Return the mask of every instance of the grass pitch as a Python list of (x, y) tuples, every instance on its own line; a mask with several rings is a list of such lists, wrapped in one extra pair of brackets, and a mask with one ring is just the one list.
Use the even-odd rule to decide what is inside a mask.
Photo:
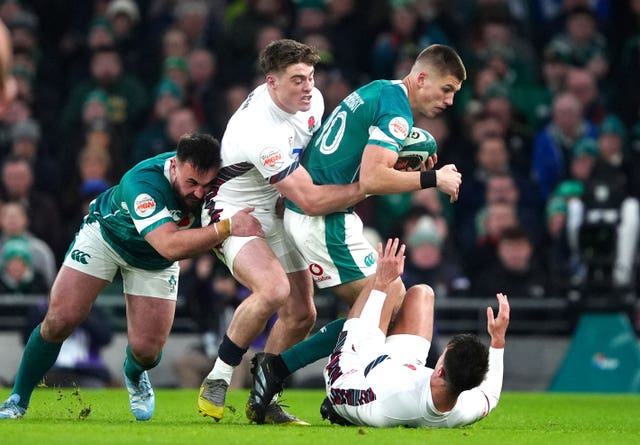
[[(197, 390), (156, 389), (156, 411), (152, 420), (138, 423), (129, 412), (126, 389), (95, 390), (38, 388), (33, 395), (31, 406), (23, 420), (0, 420), (0, 445), (148, 444), (210, 445), (263, 444), (298, 444), (355, 445), (426, 444), (469, 445), (474, 444), (563, 445), (604, 444), (611, 445), (640, 443), (640, 395), (597, 395), (542, 393), (505, 393), (496, 409), (485, 419), (471, 426), (450, 430), (393, 428), (384, 429), (334, 426), (322, 420), (319, 414), (319, 405), (325, 394), (319, 390), (287, 390), (284, 396), (290, 412), (311, 423), (311, 427), (286, 427), (249, 425), (243, 413), (248, 391), (230, 391), (227, 400), (229, 408), (220, 424), (197, 414)], [(4, 400), (9, 394), (9, 389), (0, 389), (0, 397)]]

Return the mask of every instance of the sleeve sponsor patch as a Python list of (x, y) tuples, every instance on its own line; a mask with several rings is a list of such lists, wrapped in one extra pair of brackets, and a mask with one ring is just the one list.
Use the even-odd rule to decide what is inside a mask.
[(143, 218), (149, 216), (153, 214), (156, 208), (156, 202), (149, 194), (143, 193), (137, 196), (134, 201), (134, 211), (136, 215)]
[(264, 168), (269, 171), (277, 171), (282, 167), (284, 162), (284, 158), (282, 152), (276, 148), (272, 147), (267, 147), (261, 151), (259, 159)]
[(388, 126), (390, 134), (397, 138), (402, 140), (406, 139), (409, 133), (409, 125), (406, 119), (402, 117), (395, 117), (390, 121)]

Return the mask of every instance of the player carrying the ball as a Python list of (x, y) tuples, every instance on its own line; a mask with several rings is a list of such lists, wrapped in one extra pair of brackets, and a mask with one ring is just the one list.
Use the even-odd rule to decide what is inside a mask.
[[(368, 195), (406, 193), (434, 186), (451, 197), (451, 202), (456, 202), (462, 178), (453, 163), (434, 171), (438, 159), (435, 153), (422, 163), (418, 171), (402, 171), (397, 163), (404, 145), (412, 130), (414, 112), (433, 118), (453, 104), (453, 99), (466, 77), (466, 70), (462, 61), (454, 49), (444, 45), (430, 45), (419, 54), (409, 74), (403, 80), (378, 80), (365, 85), (348, 95), (334, 110), (313, 137), (303, 153), (301, 163), (311, 175), (314, 184), (348, 184), (359, 181), (361, 190)], [(351, 307), (363, 289), (370, 290), (373, 282), (370, 278), (376, 271), (376, 253), (365, 237), (361, 219), (352, 209), (323, 216), (308, 216), (292, 202), (287, 200), (284, 218), (285, 229), (307, 262), (315, 283), (321, 289), (330, 289)], [(261, 353), (254, 356), (254, 383), (247, 406), (247, 416), (252, 421), (263, 424), (265, 408), (279, 389), (279, 378), (271, 379), (282, 368), (291, 372), (331, 353), (344, 320), (338, 320), (325, 326), (326, 337), (312, 345), (307, 345), (304, 356), (284, 353), (279, 355)], [(406, 292), (400, 279), (390, 285), (388, 291), (395, 299)]]

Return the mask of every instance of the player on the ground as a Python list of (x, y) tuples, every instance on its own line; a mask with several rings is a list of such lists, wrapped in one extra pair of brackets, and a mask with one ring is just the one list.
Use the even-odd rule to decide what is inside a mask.
[(396, 239), (387, 241), (384, 251), (381, 242), (378, 248), (378, 268), (370, 294), (363, 293), (350, 311), (333, 353), (324, 371), (327, 397), (321, 408), (321, 415), (334, 423), (383, 427), (399, 426), (422, 427), (455, 427), (470, 424), (484, 417), (497, 406), (501, 392), (503, 373), (503, 357), (510, 310), (507, 297), (501, 293), (497, 293), (499, 308), (496, 317), (491, 307), (487, 307), (487, 330), (491, 339), (490, 349), (475, 336), (468, 334), (457, 335), (448, 343), (433, 369), (425, 367), (433, 333), (434, 291), (427, 285), (412, 286), (407, 292), (396, 316), (393, 309), (398, 305), (386, 293), (391, 283), (401, 275), (404, 265), (404, 246)]
[(220, 144), (214, 137), (202, 134), (184, 135), (179, 141), (176, 152), (167, 152), (139, 163), (125, 174), (119, 184), (102, 193), (90, 204), (89, 212), (70, 247), (51, 290), (49, 307), (44, 319), (33, 331), (26, 345), (10, 397), (0, 406), (0, 419), (24, 417), (33, 391), (56, 360), (63, 342), (86, 317), (99, 294), (108, 286), (118, 271), (122, 274), (126, 304), (128, 344), (123, 369), (131, 410), (137, 420), (149, 420), (154, 413), (155, 399), (147, 371), (159, 363), (164, 345), (172, 327), (176, 304), (180, 260), (209, 250), (230, 236), (265, 236), (258, 220), (249, 214), (252, 208), (243, 209), (227, 219), (202, 227), (200, 219), (204, 196), (210, 191), (220, 165)]
[[(255, 338), (262, 333), (269, 318), (277, 312), (278, 318), (269, 336), (264, 350), (277, 353), (305, 338), (315, 322), (315, 307), (313, 301), (313, 283), (306, 264), (284, 231), (282, 220), (276, 213), (276, 206), (281, 195), (294, 202), (307, 214), (320, 215), (349, 208), (365, 197), (357, 184), (315, 186), (307, 171), (299, 166), (299, 156), (320, 124), (324, 106), (322, 95), (314, 86), (314, 68), (319, 59), (317, 52), (308, 46), (290, 39), (283, 39), (271, 43), (260, 53), (259, 61), (266, 82), (253, 90), (229, 121), (222, 139), (222, 166), (205, 212), (213, 212), (213, 218), (227, 218), (245, 206), (252, 207), (266, 234), (265, 239), (255, 237), (243, 238), (232, 236), (225, 240), (217, 253), (238, 281), (250, 290), (251, 294), (238, 306), (221, 343), (213, 369), (203, 382), (198, 399), (200, 413), (219, 421), (224, 415), (226, 393), (234, 370)], [(274, 400), (264, 406), (266, 423), (307, 424), (283, 411)]]
[[(433, 171), (438, 155), (431, 156), (421, 171), (400, 171), (395, 169), (401, 147), (413, 126), (414, 112), (433, 118), (453, 104), (454, 97), (466, 76), (466, 70), (456, 51), (446, 45), (430, 45), (418, 55), (409, 74), (402, 80), (376, 80), (349, 94), (336, 108), (314, 136), (303, 154), (301, 163), (307, 170), (316, 184), (350, 184), (358, 180), (364, 194), (390, 194), (416, 191), (422, 188), (435, 187), (449, 195), (452, 202), (457, 200), (462, 176), (451, 163)], [(372, 282), (368, 278), (376, 271), (375, 251), (364, 236), (362, 222), (352, 208), (324, 216), (310, 215), (293, 200), (287, 199), (284, 220), (285, 228), (302, 254), (319, 288), (329, 288), (351, 306), (363, 289), (370, 290)], [(247, 406), (247, 418), (258, 423), (265, 423), (265, 409), (275, 390), (268, 387), (270, 369), (279, 365), (269, 363), (273, 356), (260, 354), (254, 360), (255, 377), (254, 383)], [(284, 364), (292, 371), (330, 354), (341, 326), (339, 323), (327, 326), (327, 335), (306, 350), (304, 359)], [(404, 285), (397, 279), (388, 292), (394, 295), (404, 295)]]

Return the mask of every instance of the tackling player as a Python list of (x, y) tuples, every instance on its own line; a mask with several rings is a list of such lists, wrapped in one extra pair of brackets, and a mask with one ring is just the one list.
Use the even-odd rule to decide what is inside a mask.
[(26, 345), (11, 394), (0, 407), (0, 419), (22, 418), (27, 410), (33, 390), (57, 359), (63, 342), (87, 316), (93, 303), (119, 271), (122, 275), (126, 306), (128, 345), (123, 367), (124, 378), (129, 395), (130, 409), (137, 420), (149, 420), (154, 413), (155, 399), (147, 371), (160, 363), (163, 347), (172, 327), (176, 304), (180, 260), (209, 250), (230, 236), (264, 236), (258, 220), (248, 213), (253, 209), (246, 208), (223, 220), (211, 225), (201, 225), (200, 216), (204, 196), (210, 189), (220, 164), (220, 147), (218, 141), (207, 135), (184, 135), (179, 141), (176, 152), (168, 152), (141, 162), (128, 171), (117, 185), (100, 194), (90, 205), (89, 212), (70, 247), (51, 289), (49, 305), (45, 318), (33, 331)]
[[(305, 338), (315, 322), (315, 306), (313, 300), (313, 283), (306, 264), (284, 231), (281, 217), (276, 214), (276, 206), (281, 195), (294, 202), (304, 212), (311, 215), (320, 215), (345, 209), (365, 198), (358, 183), (316, 186), (307, 172), (299, 163), (299, 157), (320, 124), (324, 109), (322, 94), (314, 87), (314, 68), (319, 59), (317, 52), (308, 46), (290, 39), (283, 39), (269, 43), (260, 54), (259, 63), (265, 77), (265, 83), (254, 89), (230, 119), (222, 139), (222, 165), (215, 188), (208, 201), (205, 215), (212, 213), (214, 218), (227, 218), (246, 206), (252, 207), (266, 234), (266, 239), (255, 237), (243, 238), (232, 236), (225, 240), (217, 252), (237, 280), (252, 292), (238, 307), (222, 340), (214, 367), (202, 383), (198, 400), (198, 410), (204, 415), (220, 420), (224, 415), (226, 393), (234, 370), (253, 341), (262, 333), (269, 318), (277, 312), (278, 318), (270, 333), (265, 348), (268, 352), (280, 352)], [(307, 424), (285, 412), (270, 399), (264, 413), (267, 422), (283, 424)]]

